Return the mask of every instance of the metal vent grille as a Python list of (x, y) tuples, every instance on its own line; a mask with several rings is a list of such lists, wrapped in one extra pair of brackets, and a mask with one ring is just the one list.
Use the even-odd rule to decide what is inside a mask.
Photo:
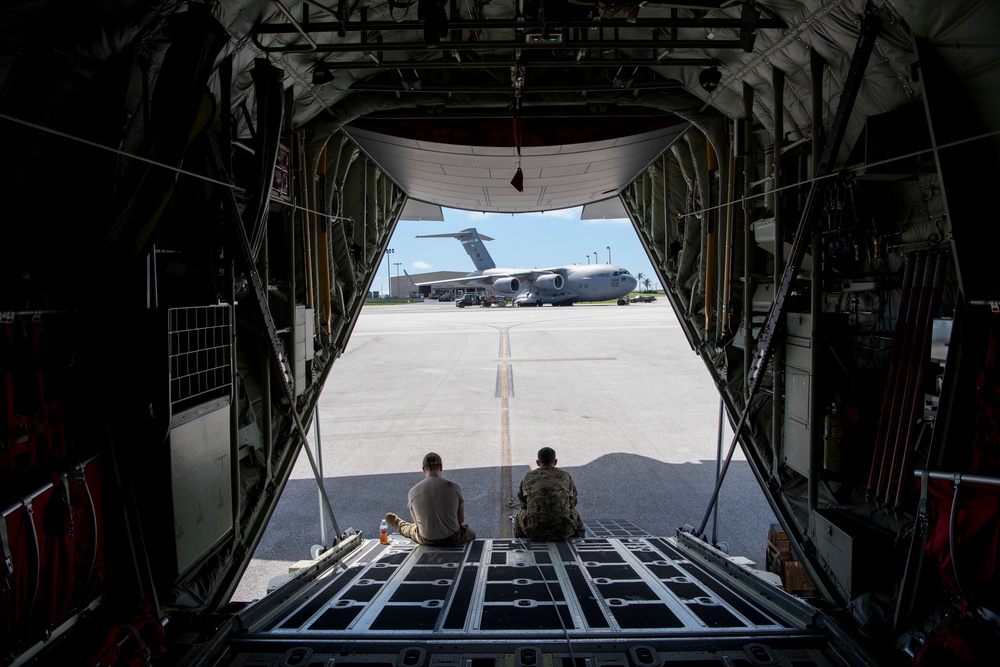
[(231, 392), (232, 334), (231, 324), (232, 310), (228, 304), (218, 306), (177, 308), (168, 310), (168, 344), (171, 412), (175, 414), (193, 405), (215, 397), (229, 396)]

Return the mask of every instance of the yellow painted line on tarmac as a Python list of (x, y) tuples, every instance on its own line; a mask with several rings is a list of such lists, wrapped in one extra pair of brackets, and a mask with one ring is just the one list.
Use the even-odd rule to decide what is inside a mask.
[(500, 520), (498, 533), (501, 538), (512, 538), (512, 531), (509, 516), (512, 511), (510, 507), (513, 498), (512, 483), (509, 409), (511, 368), (508, 362), (510, 354), (509, 334), (507, 328), (501, 329), (500, 390), (501, 408), (500, 412), (501, 426)]

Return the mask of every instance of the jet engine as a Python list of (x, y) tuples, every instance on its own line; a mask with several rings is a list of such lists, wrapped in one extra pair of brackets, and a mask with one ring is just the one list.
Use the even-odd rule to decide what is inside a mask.
[(562, 275), (558, 274), (547, 274), (536, 279), (535, 282), (536, 286), (540, 289), (549, 290), (561, 290), (564, 285), (564, 279)]
[(492, 287), (495, 291), (506, 294), (515, 294), (520, 291), (521, 286), (519, 278), (514, 277), (504, 278), (498, 279), (492, 283)]

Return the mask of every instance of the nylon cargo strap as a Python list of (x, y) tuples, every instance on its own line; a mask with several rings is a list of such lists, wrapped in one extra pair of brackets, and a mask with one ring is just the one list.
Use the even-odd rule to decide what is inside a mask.
[(917, 523), (917, 528), (920, 532), (920, 537), (926, 537), (929, 525), (927, 511), (927, 505), (929, 481), (929, 470), (925, 468), (922, 473), (921, 480), (921, 486), (916, 517)]
[(63, 499), (65, 503), (68, 518), (67, 531), (68, 536), (74, 536), (74, 521), (72, 507), (72, 500), (68, 474), (60, 474), (59, 478), (62, 484), (63, 494)]
[(123, 622), (119, 624), (135, 639), (143, 653), (145, 654), (147, 661), (153, 656), (147, 643), (143, 638), (139, 630), (133, 625)]
[(69, 518), (66, 528), (66, 534), (72, 536), (73, 534), (73, 498), (69, 488), (69, 479), (71, 475), (78, 482), (83, 480), (83, 476), (74, 470), (59, 475), (59, 479), (63, 485), (63, 499), (66, 503), (66, 514)]
[(9, 540), (7, 530), (7, 523), (6, 516), (0, 516), (0, 548), (2, 548), (2, 573), (5, 581), (12, 575), (14, 571), (13, 567), (12, 556), (9, 545)]

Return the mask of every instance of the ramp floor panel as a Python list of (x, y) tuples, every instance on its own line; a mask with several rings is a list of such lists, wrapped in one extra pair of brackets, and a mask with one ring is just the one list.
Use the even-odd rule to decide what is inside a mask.
[(395, 535), (386, 546), (371, 541), (317, 584), (311, 595), (270, 622), (257, 636), (343, 637), (350, 636), (464, 637), (471, 639), (535, 636), (649, 635), (666, 636), (715, 632), (779, 634), (793, 627), (762, 604), (737, 592), (728, 581), (691, 561), (669, 540), (648, 536), (626, 522), (608, 522), (614, 525), (588, 526), (590, 533), (621, 531), (628, 537), (590, 537), (561, 542), (500, 539), (479, 540), (460, 547), (424, 547)]

